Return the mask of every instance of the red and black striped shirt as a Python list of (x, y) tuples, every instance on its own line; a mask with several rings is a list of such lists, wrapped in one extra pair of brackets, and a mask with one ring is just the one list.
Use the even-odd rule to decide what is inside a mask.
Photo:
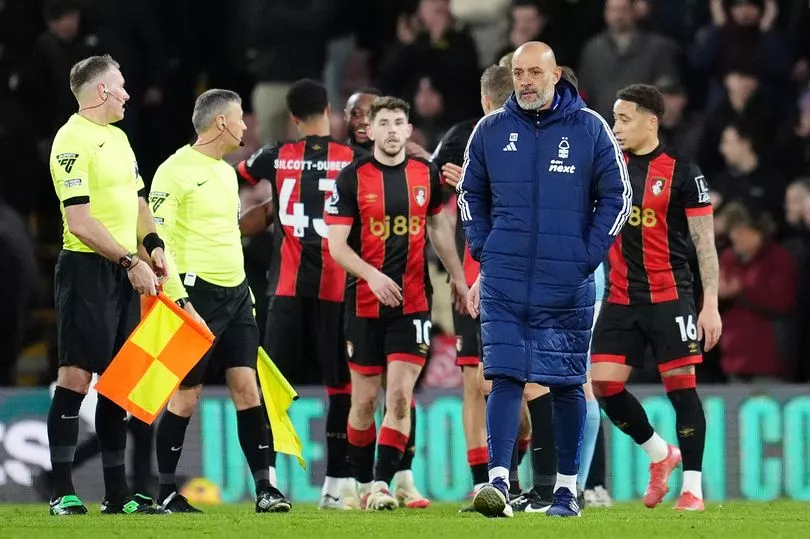
[(633, 203), (631, 214), (620, 235), (610, 248), (608, 258), (610, 268), (607, 293), (607, 302), (626, 305), (658, 303), (676, 300), (692, 292), (692, 274), (688, 264), (689, 234), (687, 216), (711, 215), (712, 211), (708, 185), (699, 167), (660, 144), (653, 152), (643, 155), (625, 154), (633, 192)]
[(264, 178), (272, 184), (274, 215), (274, 255), (271, 262), (269, 280), (271, 295), (280, 296), (316, 297), (322, 300), (340, 302), (344, 300), (346, 273), (330, 255), (327, 241), (328, 227), (323, 218), (325, 207), (332, 195), (336, 179), (341, 170), (355, 158), (353, 149), (328, 137), (311, 136), (298, 141), (266, 146), (236, 167), (240, 175), (253, 184)]
[(405, 315), (430, 311), (431, 288), (427, 270), (426, 247), (426, 218), (441, 211), (442, 205), (440, 178), (437, 170), (427, 161), (410, 157), (398, 166), (385, 166), (370, 156), (360, 158), (342, 171), (338, 177), (334, 196), (327, 209), (326, 220), (328, 224), (343, 224), (352, 226), (348, 241), (349, 246), (356, 251), (363, 260), (395, 281), (402, 288), (403, 300), (400, 306), (392, 308), (381, 305), (366, 282), (349, 275), (346, 297), (346, 312), (362, 318), (374, 318)]

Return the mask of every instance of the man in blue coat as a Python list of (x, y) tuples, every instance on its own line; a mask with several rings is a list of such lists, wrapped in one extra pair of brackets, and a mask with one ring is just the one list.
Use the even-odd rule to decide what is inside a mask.
[(480, 298), (484, 375), (494, 383), (486, 406), (489, 437), (489, 484), (478, 491), (474, 503), (477, 511), (487, 516), (512, 516), (508, 500), (508, 473), (518, 425), (523, 386), (530, 381), (551, 387), (558, 463), (558, 475), (549, 516), (579, 516), (576, 487), (579, 452), (586, 410), (582, 385), (585, 381), (595, 293), (592, 276), (630, 214), (631, 190), (623, 155), (605, 120), (585, 106), (572, 85), (563, 79), (551, 48), (544, 43), (530, 42), (517, 49), (511, 63), (515, 92), (502, 108), (487, 115), (476, 126), (466, 148), (461, 184), (457, 186), (459, 213), (472, 257), (481, 263)]

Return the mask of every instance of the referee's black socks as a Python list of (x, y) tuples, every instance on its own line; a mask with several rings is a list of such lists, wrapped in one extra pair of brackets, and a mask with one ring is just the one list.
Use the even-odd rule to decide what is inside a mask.
[(105, 499), (112, 504), (122, 503), (129, 493), (125, 468), (125, 458), (127, 435), (126, 411), (114, 402), (99, 394), (95, 413), (96, 431), (101, 451), (105, 489)]
[(270, 484), (269, 476), (270, 458), (270, 431), (262, 405), (237, 411), (237, 426), (239, 441), (254, 479), (257, 494), (268, 488)]
[(158, 423), (156, 431), (156, 449), (159, 479), (159, 486), (158, 503), (161, 504), (170, 495), (177, 490), (176, 479), (175, 475), (184, 442), (186, 431), (190, 418), (178, 416), (167, 409)]
[(54, 498), (76, 493), (72, 481), (72, 470), (79, 429), (78, 413), (85, 395), (57, 385), (55, 390), (47, 420), (47, 427), (54, 486)]

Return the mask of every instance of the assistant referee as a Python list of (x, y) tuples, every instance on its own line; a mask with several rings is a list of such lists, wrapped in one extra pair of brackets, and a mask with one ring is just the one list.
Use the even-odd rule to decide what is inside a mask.
[[(72, 468), (79, 427), (79, 409), (90, 384), (92, 372), (102, 374), (138, 322), (138, 300), (133, 290), (153, 297), (166, 267), (162, 242), (156, 233), (133, 151), (125, 133), (111, 124), (123, 120), (125, 104), (129, 99), (118, 64), (109, 55), (88, 57), (74, 65), (69, 76), (70, 87), (79, 104), (79, 109), (56, 133), (50, 156), (50, 169), (63, 218), (63, 248), (56, 263), (55, 286), (59, 371), (48, 419), (48, 431), (54, 486), (50, 509), (52, 515), (84, 514), (88, 510), (76, 495), (72, 479)], [(102, 456), (105, 492), (101, 513), (157, 513), (150, 497), (129, 493), (124, 463), (127, 434), (126, 411), (99, 394), (96, 411), (95, 425)], [(152, 259), (143, 261), (136, 253), (141, 246)]]
[(158, 168), (149, 195), (155, 222), (165, 236), (169, 255), (174, 262), (165, 289), (168, 296), (193, 316), (201, 318), (217, 337), (212, 348), (190, 371), (170, 400), (157, 428), (156, 443), (160, 488), (159, 507), (166, 512), (199, 513), (178, 491), (175, 474), (189, 421), (198, 401), (204, 376), (210, 362), (224, 366), (226, 379), (236, 410), (238, 437), (255, 482), (257, 498), (255, 512), (287, 512), (292, 507), (288, 499), (272, 485), (270, 475), (270, 433), (260, 400), (256, 374), (259, 334), (253, 311), (253, 302), (246, 278), (239, 225), (240, 202), (236, 172), (222, 157), (239, 147), (245, 128), (240, 96), (232, 91), (211, 89), (197, 97), (191, 121), (197, 134), (197, 142), (179, 149)]

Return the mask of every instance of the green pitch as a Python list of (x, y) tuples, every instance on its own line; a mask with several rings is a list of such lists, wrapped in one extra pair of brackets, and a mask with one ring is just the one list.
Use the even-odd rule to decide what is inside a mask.
[(401, 510), (385, 513), (347, 512), (323, 512), (313, 506), (297, 505), (290, 514), (255, 514), (250, 505), (224, 505), (206, 508), (203, 515), (100, 516), (95, 505), (89, 506), (89, 515), (59, 518), (48, 516), (46, 505), (0, 505), (0, 538), (82, 538), (123, 537), (130, 539), (189, 537), (251, 537), (339, 539), (384, 538), (452, 539), (499, 538), (526, 539), (537, 537), (557, 537), (577, 539), (671, 538), (684, 539), (708, 538), (797, 539), (810, 537), (810, 504), (797, 502), (752, 503), (734, 502), (720, 504), (710, 504), (705, 513), (676, 513), (667, 505), (649, 511), (640, 504), (621, 505), (608, 509), (586, 509), (580, 519), (554, 519), (538, 514), (520, 514), (511, 519), (487, 519), (476, 514), (457, 514), (458, 505), (440, 504), (425, 510)]

